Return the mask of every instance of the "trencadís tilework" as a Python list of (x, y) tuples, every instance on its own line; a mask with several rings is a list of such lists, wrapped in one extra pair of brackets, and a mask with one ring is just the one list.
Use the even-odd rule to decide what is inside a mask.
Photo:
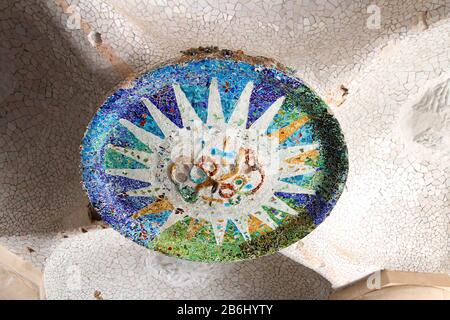
[(91, 201), (104, 220), (125, 236), (142, 245), (169, 255), (196, 261), (231, 261), (253, 258), (274, 252), (302, 238), (314, 229), (330, 212), (342, 191), (348, 167), (346, 146), (339, 125), (322, 100), (289, 70), (266, 59), (249, 57), (239, 53), (224, 50), (214, 55), (198, 55), (194, 52), (191, 59), (170, 63), (141, 75), (129, 87), (120, 89), (109, 97), (94, 117), (82, 141), (82, 162), (83, 180)]

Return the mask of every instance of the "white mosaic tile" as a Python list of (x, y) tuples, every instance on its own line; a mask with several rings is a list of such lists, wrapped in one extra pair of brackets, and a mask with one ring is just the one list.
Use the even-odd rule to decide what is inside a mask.
[[(328, 219), (303, 241), (283, 252), (291, 259), (310, 267), (328, 279), (333, 286), (340, 286), (379, 268), (437, 272), (450, 272), (450, 162), (448, 158), (448, 100), (443, 98), (450, 69), (450, 1), (376, 1), (380, 11), (380, 28), (376, 28), (376, 9), (369, 0), (271, 1), (248, 2), (236, 0), (218, 1), (139, 0), (53, 1), (0, 1), (0, 194), (0, 243), (43, 268), (50, 257), (46, 272), (48, 297), (65, 298), (63, 269), (73, 261), (78, 261), (77, 252), (85, 247), (85, 268), (113, 264), (107, 255), (95, 255), (97, 238), (86, 234), (75, 236), (73, 243), (58, 235), (87, 224), (87, 199), (81, 188), (79, 169), (79, 146), (84, 131), (96, 109), (117, 84), (127, 77), (179, 56), (181, 50), (201, 46), (217, 46), (273, 58), (291, 67), (330, 104), (343, 129), (349, 150), (350, 170), (346, 190)], [(131, 291), (132, 286), (120, 281), (132, 277), (130, 269), (114, 266), (109, 269), (115, 278), (105, 279), (100, 271), (92, 270), (92, 284), (71, 298), (93, 298), (93, 290), (99, 290), (105, 298), (150, 296), (146, 289)], [(291, 266), (299, 269), (298, 291), (289, 291), (293, 297), (324, 297), (322, 280), (302, 266)], [(167, 287), (168, 291), (160, 294), (191, 298), (202, 296)], [(105, 249), (118, 235), (99, 230)], [(125, 244), (115, 246), (111, 257), (129, 256)], [(61, 240), (71, 249), (70, 254), (62, 255), (57, 247)], [(233, 288), (214, 291), (216, 296), (232, 297)], [(144, 254), (139, 247), (133, 255), (137, 258)], [(425, 110), (416, 115), (410, 110)], [(280, 297), (288, 293), (275, 291)]]
[(46, 298), (51, 299), (96, 299), (96, 291), (105, 299), (309, 299), (326, 299), (331, 291), (331, 284), (325, 279), (311, 270), (278, 253), (273, 255), (246, 262), (210, 264), (191, 262), (162, 255), (147, 249), (123, 237), (112, 229), (96, 230), (71, 238), (65, 239), (53, 252), (47, 262), (45, 269), (45, 278)]

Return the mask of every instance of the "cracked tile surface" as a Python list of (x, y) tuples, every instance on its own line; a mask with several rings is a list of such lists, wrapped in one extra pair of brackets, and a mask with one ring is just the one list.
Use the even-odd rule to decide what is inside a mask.
[[(450, 272), (450, 169), (447, 120), (448, 100), (435, 98), (447, 87), (450, 69), (450, 1), (377, 1), (381, 11), (381, 28), (367, 28), (371, 1), (323, 0), (312, 3), (305, 1), (169, 1), (131, 0), (126, 5), (120, 0), (72, 1), (5, 1), (0, 3), (0, 221), (0, 243), (42, 268), (47, 264), (47, 291), (52, 298), (66, 297), (67, 292), (59, 287), (66, 276), (65, 268), (78, 258), (79, 252), (86, 254), (86, 266), (108, 265), (112, 275), (124, 280), (132, 269), (119, 267), (106, 256), (94, 254), (96, 238), (81, 234), (78, 228), (89, 223), (87, 216), (87, 198), (81, 189), (79, 167), (79, 146), (84, 131), (94, 113), (107, 95), (123, 80), (180, 55), (179, 51), (198, 46), (217, 46), (273, 58), (291, 67), (330, 104), (343, 129), (349, 151), (350, 170), (346, 189), (329, 218), (303, 241), (282, 252), (291, 259), (309, 267), (329, 280), (333, 286), (339, 286), (380, 268), (435, 272)], [(102, 273), (96, 271), (92, 277), (99, 288), (87, 287), (73, 298), (92, 298), (95, 290), (100, 290), (104, 298), (152, 296), (144, 289), (133, 294), (131, 286), (121, 283), (102, 282)], [(311, 290), (298, 283), (303, 293), (291, 292), (293, 297), (323, 297), (323, 291), (310, 282)], [(124, 243), (115, 247), (111, 244), (111, 255), (115, 257), (142, 256), (140, 250), (126, 252)], [(117, 235), (103, 231), (87, 231), (98, 234), (106, 246)], [(196, 297), (197, 293), (167, 288), (177, 296)], [(313, 277), (306, 268), (298, 271), (304, 278)], [(66, 255), (57, 248), (60, 243), (70, 249)], [(61, 236), (64, 230), (72, 230), (68, 239)], [(101, 34), (101, 41), (93, 41), (95, 32)], [(418, 125), (414, 119), (420, 119), (426, 126)]]
[(92, 231), (63, 241), (53, 252), (47, 262), (45, 270), (45, 286), (47, 299), (95, 299), (94, 292), (99, 291), (104, 299), (261, 299), (325, 299), (331, 291), (331, 284), (325, 279), (311, 270), (278, 253), (251, 261), (219, 264), (196, 263), (173, 258), (151, 251), (123, 237), (112, 229)]

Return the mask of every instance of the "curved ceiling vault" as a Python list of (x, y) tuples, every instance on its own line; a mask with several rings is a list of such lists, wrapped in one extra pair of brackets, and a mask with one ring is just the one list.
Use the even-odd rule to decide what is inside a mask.
[[(129, 289), (116, 290), (111, 281), (100, 278), (109, 271), (111, 279), (127, 279), (134, 283), (133, 273), (144, 265), (155, 264), (178, 270), (180, 262), (155, 256), (109, 230), (99, 227), (84, 234), (79, 228), (90, 224), (87, 199), (80, 183), (80, 144), (85, 130), (97, 109), (120, 83), (169, 60), (178, 58), (190, 48), (213, 46), (271, 58), (291, 68), (329, 104), (342, 129), (348, 149), (349, 168), (346, 186), (330, 217), (303, 240), (282, 251), (285, 274), (296, 273), (301, 281), (297, 282), (281, 277), (266, 287), (256, 288), (262, 293), (281, 284), (290, 283), (292, 291), (303, 297), (326, 297), (331, 287), (343, 285), (381, 268), (429, 272), (449, 272), (450, 268), (450, 146), (449, 142), (450, 16), (450, 1), (421, 1), (411, 5), (411, 1), (377, 1), (381, 11), (379, 27), (372, 25), (371, 1), (316, 1), (315, 5), (302, 1), (217, 1), (169, 1), (131, 0), (125, 5), (119, 0), (75, 1), (64, 0), (24, 1), (0, 2), (0, 236), (0, 244), (45, 270), (48, 296), (52, 298), (67, 298), (58, 288), (66, 276), (67, 266), (76, 263), (84, 270), (94, 270), (95, 286), (108, 297), (136, 297)], [(232, 297), (223, 293), (235, 288), (241, 288), (242, 297), (250, 295), (249, 282), (239, 281), (212, 293), (218, 297)], [(249, 261), (223, 271), (239, 273), (245, 279), (255, 267)], [(266, 257), (267, 262), (261, 272), (271, 274), (274, 257)], [(165, 292), (178, 292), (176, 279), (161, 290)], [(211, 281), (220, 281), (219, 271), (207, 269)], [(75, 292), (70, 298), (90, 297), (90, 291)], [(133, 266), (120, 263), (125, 258), (138, 261)], [(156, 275), (149, 275), (147, 281), (163, 281)], [(185, 298), (202, 297), (203, 292), (194, 292)], [(99, 254), (106, 248), (112, 252), (107, 255)], [(151, 294), (142, 289), (142, 296)]]

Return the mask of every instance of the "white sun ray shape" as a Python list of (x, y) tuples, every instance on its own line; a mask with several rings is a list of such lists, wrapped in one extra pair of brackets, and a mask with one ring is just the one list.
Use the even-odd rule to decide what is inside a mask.
[[(182, 131), (189, 127), (203, 126), (203, 122), (198, 116), (179, 84), (176, 83), (172, 85), (184, 128), (179, 128), (170, 120), (146, 97), (141, 100), (164, 135), (162, 138), (136, 125), (125, 119), (120, 119), (119, 123), (154, 152), (150, 153), (111, 145), (106, 146), (110, 149), (136, 161), (144, 165), (146, 169), (107, 169), (106, 174), (123, 177), (149, 183), (150, 187), (126, 191), (127, 196), (155, 197), (153, 192), (158, 182), (152, 169), (158, 164), (157, 149), (159, 144), (166, 139), (173, 133)], [(232, 127), (247, 130), (252, 130), (266, 134), (271, 123), (283, 104), (285, 97), (281, 96), (247, 129), (245, 129), (249, 114), (250, 98), (254, 88), (254, 83), (250, 80), (243, 90), (228, 121), (226, 123), (221, 103), (218, 80), (214, 77), (210, 83), (206, 125), (222, 127)], [(228, 222), (232, 222), (246, 240), (251, 240), (248, 223), (249, 216), (252, 215), (274, 230), (278, 226), (265, 211), (262, 206), (274, 209), (278, 212), (285, 212), (291, 215), (299, 214), (283, 201), (270, 193), (266, 200), (262, 201), (259, 208), (253, 208), (254, 211), (235, 215), (231, 217), (214, 217), (210, 216), (206, 219), (211, 224), (217, 245), (222, 245)], [(277, 192), (314, 194), (314, 190), (303, 189), (296, 185), (281, 181), (282, 178), (313, 172), (315, 168), (295, 163), (287, 165), (281, 165), (279, 175), (272, 188), (273, 193)], [(280, 161), (284, 161), (308, 151), (318, 149), (318, 144), (290, 147), (278, 149)], [(182, 219), (187, 215), (193, 217), (198, 217), (198, 213), (193, 214), (186, 208), (180, 213), (175, 213), (175, 208), (171, 208), (169, 216), (158, 232), (161, 233)], [(160, 213), (156, 209), (159, 200), (155, 200), (150, 206), (149, 213)]]

